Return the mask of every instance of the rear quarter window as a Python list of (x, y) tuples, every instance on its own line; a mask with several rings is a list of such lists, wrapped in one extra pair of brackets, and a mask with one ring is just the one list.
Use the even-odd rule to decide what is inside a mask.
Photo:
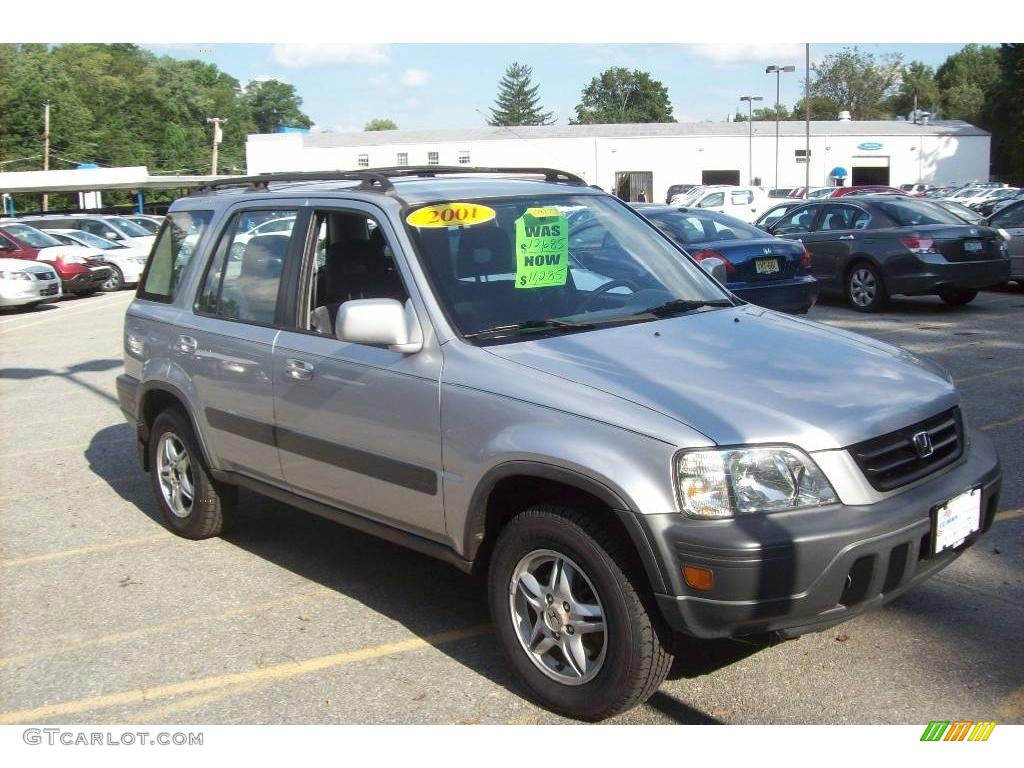
[(167, 303), (174, 301), (177, 288), (188, 265), (196, 252), (213, 216), (213, 211), (181, 211), (168, 214), (160, 231), (137, 294), (139, 298)]

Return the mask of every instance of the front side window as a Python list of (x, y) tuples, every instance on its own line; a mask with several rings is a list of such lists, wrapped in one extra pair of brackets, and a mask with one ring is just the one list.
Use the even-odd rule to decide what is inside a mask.
[(724, 201), (724, 192), (715, 192), (717, 193), (712, 193), (703, 198), (698, 205), (698, 207), (705, 208), (717, 207), (723, 205)]
[(865, 229), (871, 217), (866, 211), (849, 205), (827, 206), (817, 230), (825, 231)]
[(147, 266), (138, 294), (140, 298), (166, 302), (173, 301), (178, 284), (213, 216), (213, 212), (206, 210), (171, 212), (166, 217)]
[(1009, 207), (997, 213), (992, 219), (992, 226), (1007, 228), (1005, 227), (1015, 228), (1024, 227), (1024, 203), (1020, 203)]
[[(726, 293), (640, 217), (607, 196), (562, 194), (533, 197), (511, 197), (461, 201), (420, 207), (406, 214), (406, 227), (448, 317), (459, 332), (474, 343), (517, 340), (527, 335), (573, 333), (603, 326), (652, 321), (674, 314), (733, 304)], [(592, 213), (577, 229), (568, 223), (580, 217), (581, 208)]]
[(777, 234), (803, 232), (809, 231), (820, 205), (813, 205), (797, 208), (783, 216), (773, 227), (773, 232)]
[(748, 190), (740, 190), (730, 192), (730, 200), (733, 205), (744, 205), (752, 203), (753, 199), (753, 193)]
[[(229, 319), (271, 326), (275, 321), (279, 286), (296, 219), (296, 211), (259, 211), (236, 212), (225, 229), (206, 274), (197, 304), (197, 311)], [(270, 222), (274, 223), (274, 231), (263, 231)], [(283, 229), (279, 228), (281, 222), (285, 222)]]

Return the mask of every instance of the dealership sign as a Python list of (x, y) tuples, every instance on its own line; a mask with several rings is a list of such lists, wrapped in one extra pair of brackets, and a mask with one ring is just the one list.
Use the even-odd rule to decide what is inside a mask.
[(878, 150), (883, 148), (883, 144), (879, 142), (864, 142), (859, 144), (857, 148), (861, 150)]

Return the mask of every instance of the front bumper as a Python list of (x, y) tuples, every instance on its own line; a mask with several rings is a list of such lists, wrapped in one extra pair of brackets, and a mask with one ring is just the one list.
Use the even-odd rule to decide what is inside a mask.
[(778, 282), (758, 284), (754, 283), (739, 283), (727, 286), (735, 295), (747, 302), (770, 309), (793, 314), (804, 314), (815, 304), (819, 291), (818, 281), (811, 275)]
[(1005, 258), (966, 262), (946, 262), (939, 254), (926, 260), (919, 258), (913, 260), (917, 266), (908, 274), (901, 268), (906, 266), (903, 262), (891, 265), (892, 272), (883, 276), (890, 294), (918, 295), (934, 293), (942, 288), (948, 287), (964, 290), (976, 290), (1003, 283), (1010, 278), (1010, 260)]
[(91, 268), (89, 272), (81, 272), (73, 275), (62, 281), (63, 289), (65, 293), (79, 293), (98, 289), (102, 283), (110, 277), (111, 271), (109, 267)]
[(33, 280), (28, 281), (0, 280), (0, 306), (19, 306), (30, 303), (55, 301), (61, 297), (60, 283), (56, 280), (46, 281)]
[[(912, 488), (869, 506), (838, 506), (717, 521), (695, 521), (678, 514), (638, 516), (667, 571), (673, 594), (655, 595), (666, 620), (675, 630), (703, 638), (728, 637), (773, 632), (789, 636), (825, 629), (890, 600), (948, 565), (992, 525), (997, 508), (1001, 481), (1000, 463), (989, 438), (974, 432), (965, 459)], [(932, 509), (974, 487), (982, 487), (982, 528), (958, 548), (931, 554)], [(700, 592), (684, 584), (680, 570), (684, 563), (713, 570), (715, 583), (710, 591)]]

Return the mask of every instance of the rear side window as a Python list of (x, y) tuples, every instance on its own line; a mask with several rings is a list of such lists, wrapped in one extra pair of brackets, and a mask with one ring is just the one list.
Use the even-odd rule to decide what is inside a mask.
[(733, 205), (743, 205), (753, 203), (753, 193), (748, 190), (741, 190), (739, 191), (732, 191), (730, 194), (730, 200)]
[(229, 319), (264, 325), (274, 325), (280, 282), (297, 215), (296, 211), (280, 210), (274, 211), (259, 210), (241, 212), (234, 215), (219, 243), (203, 283), (197, 306), (199, 312)]
[(139, 298), (168, 303), (173, 301), (178, 284), (213, 216), (213, 211), (177, 211), (168, 215), (157, 239), (138, 293)]

